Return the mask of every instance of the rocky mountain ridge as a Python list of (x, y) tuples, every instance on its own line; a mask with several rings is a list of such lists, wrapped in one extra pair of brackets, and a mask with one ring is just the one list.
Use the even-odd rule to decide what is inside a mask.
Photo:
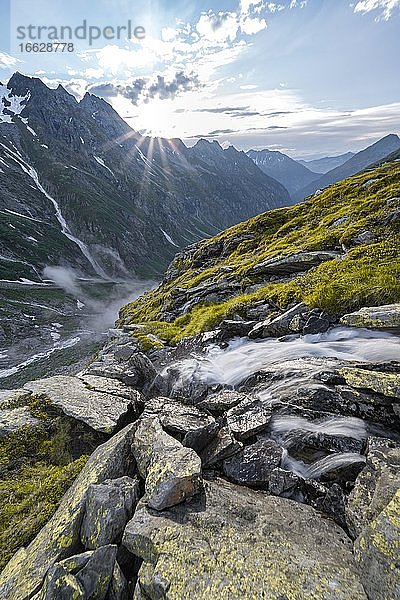
[[(248, 599), (307, 598), (385, 600), (399, 595), (400, 425), (400, 266), (399, 261), (400, 167), (392, 162), (338, 184), (300, 205), (263, 214), (179, 253), (160, 286), (122, 309), (118, 326), (92, 363), (74, 377), (54, 377), (27, 383), (22, 389), (2, 393), (2, 487), (6, 499), (14, 492), (15, 480), (21, 489), (18, 501), (2, 503), (3, 554), (18, 550), (0, 574), (0, 591), (5, 600), (55, 600), (63, 597), (101, 600), (210, 598), (215, 595)], [(32, 477), (41, 482), (33, 500), (25, 487)], [(30, 515), (15, 536), (14, 529), (24, 510)], [(62, 493), (78, 470), (83, 470), (63, 498)]]

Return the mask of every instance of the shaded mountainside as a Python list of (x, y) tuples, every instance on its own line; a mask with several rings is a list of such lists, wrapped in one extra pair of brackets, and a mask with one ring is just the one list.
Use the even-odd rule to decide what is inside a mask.
[(303, 165), (313, 172), (322, 174), (327, 172), (343, 164), (355, 155), (353, 152), (348, 152), (337, 156), (324, 157), (319, 159), (309, 160), (298, 160), (297, 162)]
[(320, 190), (330, 185), (353, 175), (361, 171), (371, 165), (383, 159), (390, 154), (400, 149), (400, 139), (396, 134), (391, 134), (386, 136), (370, 146), (356, 154), (343, 164), (333, 169), (308, 185), (297, 191), (294, 195), (294, 200), (299, 201), (318, 190)]
[(263, 150), (250, 150), (246, 153), (264, 173), (278, 181), (285, 186), (291, 196), (298, 190), (303, 188), (313, 181), (319, 178), (319, 174), (311, 171), (310, 169), (280, 152), (265, 149)]
[(25, 77), (17, 73), (0, 90), (0, 184), (1, 188), (0, 279), (24, 278), (39, 281), (44, 265), (72, 266), (83, 272), (102, 276), (151, 275), (162, 272), (177, 250), (264, 210), (289, 204), (289, 197), (284, 187), (262, 173), (246, 155), (231, 148), (224, 150), (217, 144), (201, 140), (194, 148), (187, 148), (181, 141), (145, 138), (133, 131), (104, 100), (88, 94), (79, 103), (61, 87), (50, 89), (39, 79)]
[(220, 321), (237, 314), (247, 318), (255, 306), (271, 303), (282, 308), (299, 301), (333, 312), (342, 312), (363, 306), (400, 301), (400, 166), (395, 162), (372, 171), (361, 174), (334, 185), (317, 196), (293, 207), (271, 211), (229, 229), (216, 237), (195, 245), (178, 255), (170, 267), (163, 282), (158, 288), (121, 310), (121, 324), (140, 323), (145, 325), (141, 335), (147, 331), (157, 335), (162, 339), (176, 340), (216, 327)]

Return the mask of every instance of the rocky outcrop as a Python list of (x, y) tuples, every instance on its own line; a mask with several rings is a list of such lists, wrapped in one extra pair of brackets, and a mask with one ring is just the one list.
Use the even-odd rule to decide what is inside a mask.
[(218, 481), (205, 483), (204, 495), (186, 505), (180, 505), (162, 513), (155, 513), (142, 502), (125, 530), (123, 542), (129, 551), (141, 557), (144, 562), (140, 570), (136, 598), (209, 598), (215, 595), (252, 600), (263, 598), (291, 597), (296, 598), (315, 597), (330, 599), (366, 600), (351, 551), (351, 544), (341, 529), (319, 515), (310, 507)]
[(393, 304), (391, 305), (372, 307), (365, 307), (356, 312), (347, 314), (341, 318), (341, 323), (351, 327), (363, 327), (382, 330), (393, 331), (400, 331), (400, 304)]
[(105, 433), (112, 433), (116, 428), (119, 421), (126, 415), (132, 406), (132, 399), (108, 393), (92, 390), (76, 377), (64, 376), (55, 376), (46, 379), (30, 382), (24, 387), (30, 393), (48, 398), (53, 405), (58, 407), (68, 416), (84, 422), (94, 430)]
[(350, 367), (346, 367), (339, 370), (339, 372), (344, 378), (349, 385), (357, 389), (372, 390), (372, 391), (385, 396), (398, 399), (400, 402), (400, 374), (390, 373), (385, 373), (377, 371), (372, 371)]
[(315, 267), (324, 262), (336, 259), (340, 257), (340, 253), (336, 252), (315, 251), (313, 252), (305, 252), (286, 256), (282, 256), (270, 259), (257, 264), (252, 268), (252, 273), (259, 275), (266, 275), (283, 277), (297, 273), (306, 271)]

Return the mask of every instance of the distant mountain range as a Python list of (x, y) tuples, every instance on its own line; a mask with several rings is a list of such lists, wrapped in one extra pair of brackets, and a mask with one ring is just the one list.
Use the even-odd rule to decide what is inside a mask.
[(292, 196), (299, 190), (319, 178), (318, 174), (313, 172), (308, 168), (284, 154), (278, 151), (272, 151), (265, 149), (260, 151), (254, 150), (247, 151), (247, 154), (264, 173), (282, 183), (286, 188), (291, 196)]
[[(296, 161), (282, 153), (265, 149), (260, 151), (252, 150), (247, 152), (248, 156), (269, 176), (282, 183), (290, 193), (292, 203), (298, 202), (317, 191), (353, 175), (383, 160), (400, 149), (400, 137), (394, 134), (390, 134), (363, 150), (355, 154), (350, 152), (336, 157), (328, 157), (307, 163), (303, 161)], [(319, 169), (336, 163), (340, 164), (323, 174), (310, 171), (311, 165), (316, 163)]]
[(0, 84), (0, 279), (24, 279), (41, 281), (44, 266), (73, 266), (81, 272), (102, 277), (149, 276), (162, 272), (179, 249), (266, 210), (290, 204), (288, 192), (282, 185), (262, 172), (245, 154), (231, 147), (225, 150), (216, 142), (199, 141), (193, 148), (186, 147), (180, 139), (166, 140), (139, 136), (104, 100), (88, 94), (79, 102), (62, 87), (50, 89), (40, 80), (15, 73), (6, 86)]
[(354, 156), (354, 152), (347, 152), (347, 153), (336, 156), (325, 157), (318, 159), (307, 161), (303, 160), (296, 161), (305, 166), (310, 170), (318, 174), (323, 174), (341, 165)]

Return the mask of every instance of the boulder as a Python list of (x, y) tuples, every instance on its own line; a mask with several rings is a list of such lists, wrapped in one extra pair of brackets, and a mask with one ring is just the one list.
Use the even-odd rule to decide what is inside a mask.
[(361, 534), (362, 530), (385, 508), (400, 487), (400, 444), (384, 438), (369, 438), (368, 444), (366, 465), (357, 478), (354, 488), (348, 499), (346, 509), (346, 518), (348, 529), (354, 538)]
[(301, 332), (305, 335), (313, 335), (321, 333), (325, 333), (331, 326), (330, 322), (328, 319), (318, 315), (311, 315), (307, 320)]
[(82, 421), (95, 430), (104, 433), (112, 433), (116, 428), (120, 419), (127, 414), (131, 403), (129, 399), (107, 393), (100, 392), (88, 389), (82, 381), (76, 377), (60, 375), (27, 383), (23, 388), (30, 392), (48, 398), (52, 404), (61, 409), (64, 414), (77, 420)]
[(81, 542), (87, 549), (94, 549), (109, 544), (120, 543), (125, 526), (128, 521), (132, 516), (139, 498), (139, 480), (125, 477), (113, 480), (107, 480), (98, 484), (91, 484), (86, 492), (85, 509), (81, 529)]
[(177, 504), (197, 493), (201, 486), (201, 461), (198, 455), (190, 448), (186, 448), (178, 441), (164, 432), (157, 417), (144, 417), (138, 425), (132, 448), (140, 473), (145, 479), (145, 489), (147, 501), (150, 506), (158, 510)]
[(235, 337), (242, 337), (247, 336), (256, 324), (258, 322), (254, 320), (250, 321), (238, 320), (224, 320), (219, 324), (220, 334), (220, 339), (224, 341), (225, 340), (229, 340)]
[(400, 399), (400, 374), (390, 373), (386, 373), (350, 367), (345, 367), (339, 370), (339, 372), (349, 385), (355, 388), (366, 390), (371, 390), (377, 393), (393, 398)]
[(230, 409), (226, 414), (226, 421), (230, 431), (238, 440), (244, 440), (264, 430), (270, 421), (272, 413), (272, 408), (258, 399), (245, 399), (236, 406)]
[(251, 272), (258, 275), (271, 275), (286, 276), (309, 270), (327, 261), (334, 260), (340, 256), (339, 252), (321, 251), (312, 251), (310, 252), (304, 252), (286, 256), (281, 256), (266, 260), (254, 266)]
[(354, 546), (354, 554), (359, 567), (361, 580), (368, 597), (374, 600), (391, 600), (400, 597), (400, 488), (388, 504), (367, 526), (355, 541)]
[(221, 415), (241, 402), (241, 401), (249, 398), (247, 395), (233, 390), (223, 390), (221, 391), (207, 396), (202, 402), (197, 405), (198, 408), (210, 411), (212, 414)]
[(121, 362), (116, 360), (113, 353), (109, 356), (100, 357), (100, 359), (90, 365), (83, 375), (91, 375), (109, 378), (118, 380), (128, 386), (141, 391), (148, 391), (151, 387), (157, 375), (157, 371), (148, 357), (144, 354), (140, 352), (136, 352), (129, 357), (126, 361)]
[(119, 566), (118, 562), (115, 562), (114, 567), (113, 573), (106, 600), (128, 600), (128, 583), (120, 567)]
[(233, 456), (225, 460), (223, 464), (223, 470), (225, 475), (232, 481), (243, 485), (256, 486), (261, 486), (268, 483), (271, 473), (276, 467), (279, 467), (282, 459), (283, 450), (277, 443), (272, 440), (261, 440), (249, 446), (248, 446)]
[(294, 473), (283, 469), (279, 467), (275, 467), (270, 474), (268, 484), (268, 489), (269, 493), (275, 496), (280, 496), (286, 498), (293, 498), (299, 494), (302, 479)]
[(141, 404), (143, 400), (139, 392), (138, 391), (116, 379), (86, 374), (77, 375), (83, 382), (88, 389), (128, 399), (134, 405)]
[(294, 317), (307, 311), (307, 305), (304, 303), (299, 303), (274, 319), (265, 321), (257, 324), (249, 333), (249, 337), (252, 339), (274, 337), (282, 336), (290, 333), (289, 326)]
[(145, 486), (146, 497), (148, 505), (157, 510), (162, 510), (180, 503), (198, 493), (201, 487), (201, 461), (199, 457), (192, 449), (183, 447), (179, 442), (164, 432), (158, 437), (154, 446), (152, 456), (147, 471)]
[(216, 435), (207, 447), (201, 453), (202, 462), (205, 467), (209, 467), (216, 464), (240, 451), (243, 445), (242, 443), (235, 440), (231, 434), (228, 427), (223, 427), (218, 431)]
[(366, 328), (391, 331), (392, 330), (396, 331), (400, 330), (400, 304), (393, 304), (374, 307), (365, 307), (356, 312), (344, 315), (340, 321), (343, 324), (352, 327)]
[(136, 423), (128, 426), (105, 443), (97, 448), (75, 482), (64, 496), (58, 509), (54, 515), (27, 548), (19, 551), (6, 566), (0, 576), (0, 597), (4, 600), (27, 600), (40, 589), (46, 572), (56, 563), (73, 554), (80, 545), (80, 530), (85, 504), (85, 495), (90, 484), (102, 482), (107, 479), (113, 479), (133, 474), (134, 464), (131, 449)]
[(158, 514), (141, 502), (125, 531), (123, 542), (131, 552), (142, 558), (144, 562), (139, 572), (139, 587), (134, 598), (180, 598), (203, 599), (216, 597), (223, 598), (242, 598), (247, 600), (289, 598), (300, 600), (308, 598), (323, 598), (327, 600), (366, 600), (351, 549), (351, 543), (342, 530), (330, 520), (323, 518), (311, 507), (220, 481), (204, 483), (204, 494), (184, 505), (180, 505)]
[(144, 415), (156, 415), (165, 430), (181, 440), (183, 445), (192, 448), (199, 453), (211, 440), (218, 428), (218, 424), (213, 417), (205, 413), (193, 406), (189, 406), (163, 397), (153, 399), (146, 404)]

